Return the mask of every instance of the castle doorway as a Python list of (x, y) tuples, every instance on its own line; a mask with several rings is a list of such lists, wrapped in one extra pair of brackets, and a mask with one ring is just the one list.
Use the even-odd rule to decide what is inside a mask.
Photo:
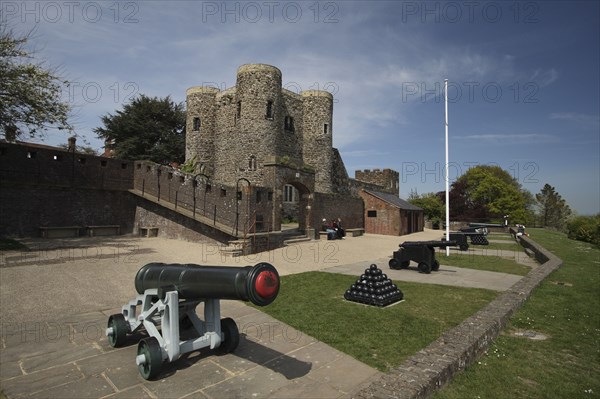
[(297, 229), (304, 234), (310, 227), (310, 213), (312, 196), (308, 188), (298, 181), (285, 182), (281, 190), (282, 194), (281, 200), (280, 215), (282, 228), (294, 228), (297, 224)]

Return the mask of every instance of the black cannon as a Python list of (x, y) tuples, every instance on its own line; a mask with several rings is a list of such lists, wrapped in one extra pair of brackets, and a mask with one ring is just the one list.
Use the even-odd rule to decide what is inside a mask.
[(399, 245), (400, 249), (394, 252), (391, 260), (390, 258), (389, 265), (391, 269), (403, 269), (408, 268), (410, 261), (414, 261), (418, 263), (418, 268), (420, 272), (428, 274), (432, 271), (436, 271), (439, 270), (439, 262), (435, 257), (435, 248), (445, 248), (449, 246), (456, 246), (458, 242), (450, 240), (452, 241), (423, 241), (405, 242)]
[[(152, 379), (158, 375), (164, 361), (172, 362), (178, 359), (182, 354), (208, 347), (222, 354), (229, 353), (235, 350), (239, 343), (239, 333), (236, 323), (230, 318), (220, 319), (220, 299), (227, 299), (249, 301), (259, 306), (265, 306), (271, 303), (278, 295), (280, 284), (278, 272), (273, 266), (267, 263), (260, 263), (254, 266), (235, 267), (204, 266), (189, 264), (173, 264), (151, 263), (142, 267), (135, 276), (135, 288), (139, 295), (121, 308), (123, 312), (109, 316), (106, 333), (110, 346), (117, 347), (124, 345), (127, 340), (127, 335), (143, 328), (150, 336), (139, 341), (136, 359), (136, 363), (143, 378)], [(204, 301), (204, 320), (200, 319), (196, 312), (196, 307)], [(192, 328), (193, 338), (182, 340), (180, 332)]]

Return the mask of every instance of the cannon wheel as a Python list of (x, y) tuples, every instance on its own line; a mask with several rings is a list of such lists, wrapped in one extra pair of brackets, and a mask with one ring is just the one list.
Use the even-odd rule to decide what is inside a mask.
[(469, 247), (469, 244), (467, 243), (463, 244), (462, 243), (459, 247), (460, 250), (463, 251), (467, 251)]
[(159, 374), (162, 367), (162, 352), (158, 340), (154, 337), (149, 337), (141, 340), (138, 345), (137, 355), (144, 355), (146, 360), (144, 364), (138, 365), (139, 372), (144, 379), (149, 380), (155, 377)]
[(238, 328), (234, 320), (230, 318), (225, 318), (220, 320), (221, 326), (221, 330), (223, 334), (223, 340), (218, 348), (215, 349), (217, 354), (222, 355), (233, 352), (237, 347), (239, 343), (239, 333)]
[(129, 325), (125, 318), (122, 314), (114, 314), (109, 317), (107, 327), (112, 329), (112, 334), (108, 336), (108, 340), (109, 344), (113, 347), (118, 347), (122, 346), (125, 342), (127, 338), (127, 334), (129, 331)]
[(433, 261), (433, 264), (431, 270), (434, 271), (438, 271), (440, 266), (440, 264), (438, 260), (437, 259)]
[(401, 264), (400, 263), (397, 259), (393, 258), (389, 260), (389, 267), (392, 269), (399, 269), (401, 268)]
[(429, 263), (422, 262), (418, 264), (418, 268), (422, 273), (429, 274), (431, 273), (431, 265), (427, 264)]

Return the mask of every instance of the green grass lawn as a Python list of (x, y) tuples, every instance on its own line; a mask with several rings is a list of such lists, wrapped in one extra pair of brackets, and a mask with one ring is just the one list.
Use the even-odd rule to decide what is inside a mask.
[(481, 249), (489, 251), (492, 250), (503, 250), (523, 252), (524, 254), (524, 248), (518, 243), (514, 240), (508, 241), (500, 243), (498, 242), (494, 242), (484, 246), (477, 245), (470, 245), (470, 249)]
[(334, 347), (379, 370), (385, 371), (389, 368), (397, 366), (403, 361), (436, 339), (446, 330), (458, 324), (491, 301), (499, 294), (493, 291), (403, 282), (395, 282), (404, 293), (405, 301), (386, 308), (367, 306), (343, 300), (343, 294), (356, 280), (358, 276), (351, 276), (321, 272), (308, 272), (282, 277), (280, 294), (275, 302), (261, 310), (301, 331)]
[[(458, 376), (450, 385), (434, 396), (437, 399), (474, 398), (600, 398), (600, 250), (589, 244), (567, 239), (564, 234), (538, 229), (529, 229), (532, 238), (565, 261), (562, 268), (550, 275), (525, 304), (512, 318), (509, 326), (491, 347), (486, 356)], [(549, 336), (548, 340), (536, 341), (514, 337), (513, 332), (532, 330)]]
[[(460, 253), (452, 252), (449, 257), (445, 257), (445, 253), (436, 253), (436, 259), (443, 265), (475, 269), (489, 271), (506, 273), (520, 275), (526, 275), (531, 269), (529, 267), (515, 263), (513, 260), (496, 256), (487, 256), (464, 253)], [(490, 254), (498, 252), (490, 250)]]

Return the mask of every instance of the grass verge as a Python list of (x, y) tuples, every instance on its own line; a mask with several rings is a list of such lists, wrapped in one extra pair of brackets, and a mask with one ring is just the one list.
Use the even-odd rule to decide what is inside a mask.
[(295, 328), (383, 372), (397, 365), (436, 339), (446, 330), (458, 324), (491, 301), (498, 294), (494, 291), (401, 282), (395, 282), (404, 293), (405, 301), (385, 308), (379, 308), (357, 304), (343, 299), (344, 292), (355, 282), (357, 277), (323, 272), (309, 272), (282, 277), (280, 294), (275, 302), (261, 310)]
[(445, 265), (466, 268), (489, 271), (506, 273), (520, 275), (526, 275), (532, 268), (514, 262), (514, 260), (497, 256), (489, 256), (460, 253), (452, 253), (448, 258), (442, 253), (438, 253), (435, 258), (439, 261), (441, 265)]
[[(478, 362), (456, 377), (450, 385), (435, 395), (434, 399), (478, 398), (591, 398), (600, 396), (600, 297), (600, 250), (587, 243), (570, 240), (563, 234), (539, 229), (529, 229), (534, 240), (561, 258), (564, 263), (560, 269), (549, 276), (534, 292), (532, 296), (512, 318), (508, 327), (492, 346), (486, 355)], [(515, 337), (514, 331), (533, 331), (549, 336), (547, 340), (538, 341)]]

